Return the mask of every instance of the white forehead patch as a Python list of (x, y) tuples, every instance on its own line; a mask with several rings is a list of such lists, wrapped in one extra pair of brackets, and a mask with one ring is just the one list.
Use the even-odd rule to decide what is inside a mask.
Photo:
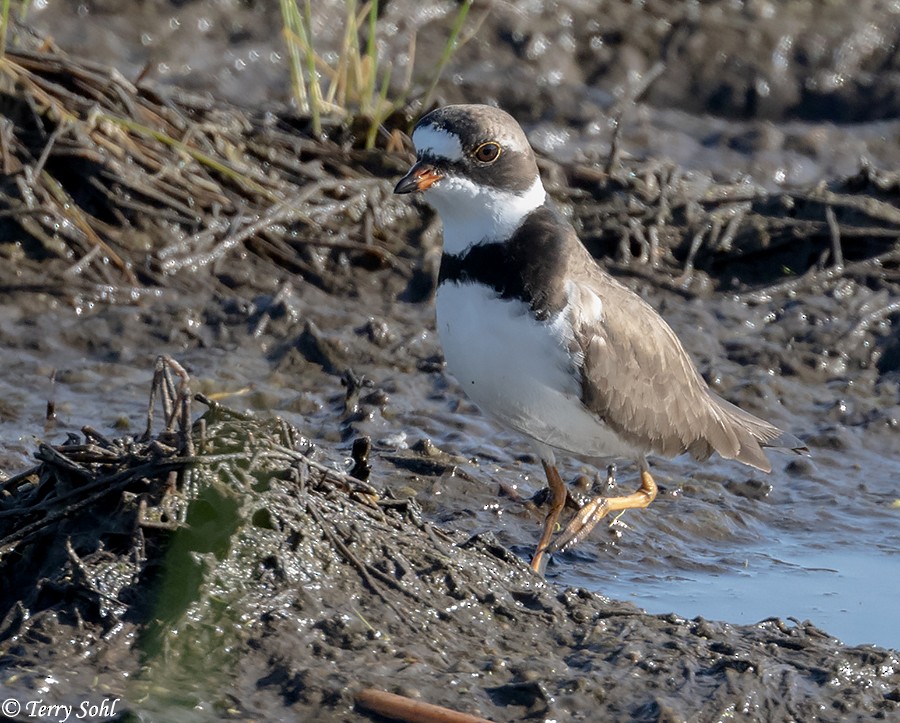
[(413, 134), (412, 139), (418, 153), (425, 153), (452, 161), (463, 160), (463, 151), (461, 143), (457, 135), (429, 124), (416, 128)]

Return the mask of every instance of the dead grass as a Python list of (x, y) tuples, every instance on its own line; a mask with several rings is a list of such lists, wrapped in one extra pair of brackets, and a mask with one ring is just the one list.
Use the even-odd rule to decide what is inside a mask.
[[(336, 63), (330, 63), (318, 52), (313, 41), (313, 12), (311, 0), (280, 0), (283, 22), (283, 31), (289, 59), (293, 97), (299, 110), (310, 115), (316, 136), (322, 136), (322, 118), (363, 118), (366, 125), (365, 148), (374, 148), (379, 129), (389, 117), (407, 104), (415, 91), (412, 70), (415, 53), (415, 36), (408, 38), (408, 72), (402, 80), (394, 78), (392, 61), (380, 56), (378, 49), (378, 0), (360, 4), (355, 0), (346, 0), (343, 37)], [(460, 37), (474, 0), (464, 0), (453, 17), (441, 58), (428, 81), (422, 99), (422, 105), (427, 108), (447, 64), (463, 42)]]

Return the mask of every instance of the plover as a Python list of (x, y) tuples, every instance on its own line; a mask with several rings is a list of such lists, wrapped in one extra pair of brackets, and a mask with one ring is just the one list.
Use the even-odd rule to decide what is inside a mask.
[[(580, 241), (571, 225), (549, 204), (532, 149), (521, 127), (507, 112), (485, 105), (450, 105), (431, 112), (418, 121), (412, 136), (418, 159), (394, 190), (397, 194), (418, 193), (438, 212), (443, 224), (443, 252), (436, 295), (437, 328), (448, 370), (482, 410), (529, 439), (542, 462), (551, 494), (548, 513), (531, 564), (538, 573), (544, 570), (545, 556), (579, 542), (608, 512), (647, 507), (658, 492), (646, 460), (650, 454), (672, 457), (686, 452), (703, 461), (714, 452), (767, 472), (772, 469), (762, 447), (781, 447), (804, 453), (801, 441), (715, 395), (707, 386), (674, 332), (651, 306), (599, 266)], [(551, 544), (555, 527), (566, 500), (566, 488), (557, 469), (556, 452), (565, 452), (592, 463), (628, 457), (638, 462), (641, 485), (632, 495), (600, 497), (587, 502)]]

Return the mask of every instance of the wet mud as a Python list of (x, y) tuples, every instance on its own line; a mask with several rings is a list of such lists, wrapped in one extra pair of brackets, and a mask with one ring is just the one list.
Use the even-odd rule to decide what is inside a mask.
[[(881, 567), (866, 584), (890, 597), (900, 544), (900, 334), (900, 182), (882, 131), (802, 125), (802, 119), (840, 120), (869, 107), (865, 121), (890, 123), (891, 68), (882, 51), (894, 42), (886, 35), (852, 57), (836, 49), (884, 7), (867, 3), (847, 25), (802, 4), (748, 4), (737, 17), (713, 2), (695, 17), (679, 3), (642, 12), (622, 3), (598, 20), (571, 4), (554, 13), (497, 9), (487, 17), (441, 91), (446, 99), (498, 100), (522, 117), (536, 141), (546, 185), (595, 256), (664, 313), (719, 394), (799, 435), (812, 448), (810, 459), (775, 458), (771, 477), (719, 462), (653, 461), (662, 492), (652, 508), (617, 521), (553, 562), (541, 581), (525, 565), (542, 520), (539, 466), (525, 443), (481, 415), (444, 372), (429, 302), (439, 253), (439, 224), (429, 212), (389, 193), (410, 160), (402, 150), (360, 151), (352, 127), (331, 127), (329, 141), (311, 141), (308, 124), (287, 111), (257, 113), (155, 83), (133, 83), (104, 66), (33, 46), (6, 54), (0, 89), (3, 176), (0, 221), (0, 393), (0, 689), (9, 696), (62, 703), (119, 698), (121, 719), (361, 720), (369, 716), (354, 703), (361, 689), (374, 687), (496, 720), (871, 720), (900, 715), (896, 612), (889, 611), (855, 646), (813, 620), (782, 620), (777, 586), (768, 611), (744, 625), (675, 612), (650, 613), (604, 596), (623, 580), (628, 589), (690, 586), (693, 577), (782, 567), (804, 552), (793, 577), (860, 551)], [(679, 123), (675, 152), (661, 157), (640, 139), (698, 109), (725, 117)], [(577, 495), (603, 486), (606, 474), (569, 460), (565, 471)], [(744, 57), (754, 59), (756, 96), (773, 64), (785, 53), (778, 91), (752, 101)], [(678, 148), (697, 148), (700, 136), (715, 150), (719, 168), (684, 167)], [(651, 67), (665, 49), (668, 70), (639, 94), (625, 76)], [(783, 12), (797, 12), (793, 45), (775, 42)], [(263, 31), (259, 5), (243, 4), (250, 39)], [(824, 96), (825, 78), (839, 56), (846, 83)], [(115, 5), (90, 5), (99, 32), (105, 17), (123, 23)], [(847, 168), (837, 138), (871, 160)], [(817, 182), (795, 187), (767, 173), (772, 167)], [(761, 176), (726, 173), (735, 152)], [(427, 40), (440, 24), (407, 12)], [(714, 43), (731, 45), (726, 63), (709, 63)], [(203, 14), (206, 3), (182, 3), (171, 12)], [(822, 97), (833, 98), (833, 116), (817, 110)], [(630, 486), (634, 471), (622, 466), (618, 485)], [(829, 33), (802, 31), (815, 19)], [(383, 21), (404, 9), (389, 2)]]
[(5, 692), (25, 698), (41, 695), (41, 676), (69, 667), (80, 651), (86, 661), (68, 671), (53, 700), (63, 705), (75, 700), (86, 675), (95, 676), (90, 689), (127, 702), (122, 708), (162, 719), (186, 718), (175, 712), (190, 705), (194, 718), (355, 720), (354, 699), (361, 689), (375, 687), (496, 720), (565, 719), (710, 720), (733, 713), (764, 720), (840, 719), (847, 715), (889, 716), (898, 704), (897, 653), (870, 647), (847, 648), (811, 624), (767, 620), (751, 627), (645, 612), (582, 590), (548, 585), (489, 534), (468, 536), (428, 521), (414, 498), (383, 491), (318, 461), (315, 445), (277, 417), (260, 421), (200, 398), (209, 409), (190, 430), (190, 381), (161, 359), (154, 388), (169, 422), (160, 434), (112, 442), (93, 431), (38, 450), (39, 467), (3, 483), (16, 498), (17, 523), (4, 525), (0, 548), (4, 554), (4, 659), (19, 671)]

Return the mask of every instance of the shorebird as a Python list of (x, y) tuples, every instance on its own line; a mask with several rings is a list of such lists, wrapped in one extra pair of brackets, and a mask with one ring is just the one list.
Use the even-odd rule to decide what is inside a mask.
[[(702, 461), (714, 452), (769, 473), (771, 466), (762, 448), (777, 447), (805, 453), (803, 442), (712, 393), (672, 329), (650, 305), (600, 267), (568, 224), (549, 203), (531, 146), (516, 119), (500, 109), (483, 105), (450, 105), (431, 112), (418, 121), (412, 136), (418, 159), (394, 189), (397, 194), (418, 193), (439, 213), (443, 227), (443, 250), (436, 295), (437, 328), (448, 370), (481, 409), (529, 439), (542, 463), (550, 490), (549, 510), (530, 566), (542, 573), (548, 555), (580, 542), (608, 512), (649, 506), (658, 490), (647, 464), (647, 454), (671, 457), (687, 452)], [(597, 497), (584, 505), (551, 544), (567, 492), (557, 468), (556, 452), (565, 452), (591, 462), (628, 458), (638, 461), (641, 486), (634, 492), (620, 497)]]

